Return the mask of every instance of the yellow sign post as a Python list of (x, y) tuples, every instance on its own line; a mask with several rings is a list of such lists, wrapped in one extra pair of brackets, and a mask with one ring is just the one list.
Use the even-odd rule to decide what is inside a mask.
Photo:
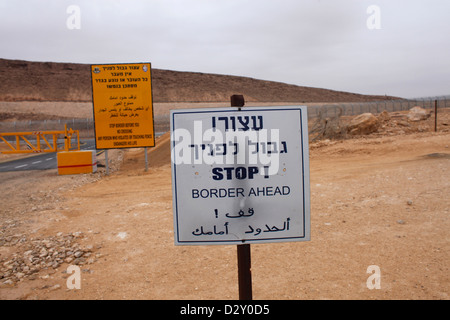
[(95, 129), (96, 149), (106, 149), (148, 147), (155, 147), (151, 77), (151, 63), (137, 63), (131, 64), (91, 65), (91, 72)]

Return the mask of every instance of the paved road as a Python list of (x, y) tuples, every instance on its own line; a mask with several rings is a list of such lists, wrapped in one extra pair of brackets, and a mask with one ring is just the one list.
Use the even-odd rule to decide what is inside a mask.
[[(14, 171), (37, 170), (41, 170), (56, 169), (57, 165), (56, 152), (52, 153), (44, 153), (35, 155), (25, 158), (10, 161), (6, 162), (0, 163), (0, 172)], [(89, 139), (80, 141), (80, 150), (95, 150), (95, 143), (94, 139)]]
[[(0, 163), (0, 172), (15, 171), (37, 170), (41, 170), (56, 169), (57, 165), (56, 153), (43, 153), (24, 158)], [(95, 139), (85, 139), (80, 141), (80, 150), (95, 150)], [(157, 132), (155, 135), (156, 137), (161, 136), (165, 132)], [(99, 151), (97, 155), (102, 152), (104, 151)]]

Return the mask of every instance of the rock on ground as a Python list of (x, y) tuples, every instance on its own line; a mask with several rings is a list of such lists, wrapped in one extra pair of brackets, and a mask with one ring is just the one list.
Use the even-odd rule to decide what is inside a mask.
[(348, 126), (348, 132), (353, 135), (362, 134), (367, 134), (375, 132), (379, 129), (380, 122), (376, 116), (375, 116), (371, 113), (364, 113), (353, 118)]
[(428, 111), (420, 107), (416, 106), (412, 108), (411, 108), (407, 116), (408, 120), (411, 121), (419, 121), (428, 119), (431, 115), (432, 114)]

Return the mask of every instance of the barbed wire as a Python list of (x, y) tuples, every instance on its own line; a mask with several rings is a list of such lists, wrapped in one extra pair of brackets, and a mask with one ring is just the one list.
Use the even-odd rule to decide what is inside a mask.
[[(417, 106), (427, 109), (435, 108), (435, 102), (439, 108), (450, 108), (450, 95), (444, 96), (424, 97), (412, 99), (400, 99), (358, 103), (325, 103), (321, 104), (315, 103), (301, 103), (301, 105), (307, 105), (308, 109), (308, 119), (318, 118), (322, 119), (339, 117), (344, 116), (353, 116), (365, 113), (369, 113), (378, 114), (384, 111), (390, 112), (405, 111)], [(94, 120), (91, 118), (75, 118), (73, 119), (47, 120), (3, 121), (0, 122), (0, 132), (22, 132), (44, 130), (61, 130), (65, 124), (71, 129), (80, 131), (80, 137), (94, 137)], [(154, 115), (155, 132), (165, 132), (169, 131), (169, 124), (170, 115)]]

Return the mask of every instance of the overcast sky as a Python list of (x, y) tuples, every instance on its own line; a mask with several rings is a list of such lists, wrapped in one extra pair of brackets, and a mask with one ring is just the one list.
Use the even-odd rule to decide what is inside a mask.
[(0, 58), (36, 61), (68, 62), (93, 64), (102, 63), (150, 62), (153, 68), (244, 76), (299, 85), (368, 94), (385, 94), (409, 98), (450, 94), (450, 0), (444, 0), (243, 0), (106, 0), (102, 1), (86, 0), (0, 0)]

